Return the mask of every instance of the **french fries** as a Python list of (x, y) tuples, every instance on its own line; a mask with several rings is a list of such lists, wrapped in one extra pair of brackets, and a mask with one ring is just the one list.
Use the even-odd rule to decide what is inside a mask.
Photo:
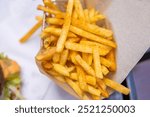
[(65, 20), (63, 26), (60, 36), (57, 43), (56, 50), (58, 52), (62, 52), (64, 48), (65, 41), (66, 41), (70, 26), (71, 22), (71, 18), (73, 9), (73, 6), (74, 0), (69, 0), (68, 3), (67, 9), (66, 12), (66, 16), (64, 20)]
[(21, 43), (23, 43), (27, 41), (37, 29), (39, 29), (42, 25), (42, 21), (44, 20), (39, 20), (27, 33), (27, 34), (23, 36), (20, 40)]
[(93, 51), (94, 67), (95, 71), (95, 73), (97, 78), (103, 79), (102, 68), (100, 59), (98, 47), (95, 47)]
[(131, 92), (130, 91), (129, 89), (125, 87), (120, 84), (119, 84), (114, 81), (107, 78), (104, 78), (103, 80), (106, 85), (111, 88), (117, 91), (126, 95), (127, 95)]
[(90, 75), (94, 76), (95, 78), (95, 73), (92, 67), (87, 64), (81, 57), (80, 55), (77, 55), (75, 58), (79, 65)]
[(107, 18), (101, 14), (93, 8), (89, 9), (83, 9), (82, 5), (79, 0), (69, 0), (67, 5), (66, 10), (61, 11), (51, 0), (43, 0), (45, 6), (39, 5), (37, 9), (45, 12), (45, 18), (37, 17), (38, 23), (31, 29), (27, 35), (25, 35), (21, 41), (22, 42), (26, 41), (41, 25), (43, 20), (46, 23), (45, 27), (40, 35), (42, 39), (42, 46), (40, 51), (36, 57), (37, 62), (42, 69), (42, 71), (49, 75), (54, 77), (55, 81), (58, 81), (62, 83), (65, 83), (72, 88), (74, 92), (78, 95), (80, 99), (86, 99), (84, 100), (92, 99), (96, 100), (105, 98), (109, 98), (110, 93), (107, 88), (111, 88), (117, 91), (127, 95), (130, 91), (129, 89), (108, 78), (106, 78), (110, 73), (114, 73), (117, 69), (115, 54), (115, 48), (117, 48), (117, 44), (115, 43), (112, 30), (108, 28), (107, 24), (103, 24), (103, 26), (96, 25), (98, 20), (102, 24), (104, 19)]

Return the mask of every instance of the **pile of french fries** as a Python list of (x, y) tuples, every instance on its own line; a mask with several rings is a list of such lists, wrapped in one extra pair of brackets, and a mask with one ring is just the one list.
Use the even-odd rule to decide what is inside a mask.
[(43, 68), (47, 73), (51, 75), (60, 82), (67, 83), (81, 99), (92, 99), (96, 100), (109, 97), (108, 87), (124, 94), (127, 95), (129, 94), (130, 90), (122, 85), (108, 78), (108, 74), (115, 72), (116, 70), (115, 50), (117, 46), (115, 42), (113, 37), (113, 33), (104, 23), (100, 26), (96, 24), (99, 22), (104, 22), (107, 18), (93, 8), (89, 9), (83, 9), (82, 5), (80, 0), (68, 0), (65, 12), (61, 11), (58, 7), (49, 0), (43, 0), (44, 5), (39, 5), (38, 10), (44, 11), (45, 15), (45, 19), (40, 18), (42, 17), (37, 17), (38, 23), (21, 39), (21, 43), (27, 40), (40, 25), (42, 25), (42, 21), (44, 20), (46, 25), (41, 34), (41, 38), (43, 43), (42, 47), (42, 51), (40, 51), (36, 57), (36, 60), (41, 62)]

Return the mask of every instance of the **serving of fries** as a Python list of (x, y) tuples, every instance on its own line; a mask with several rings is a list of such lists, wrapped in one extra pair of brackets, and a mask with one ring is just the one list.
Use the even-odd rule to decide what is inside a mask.
[[(64, 6), (65, 10), (63, 11), (50, 0), (43, 0), (44, 5), (39, 5), (38, 10), (44, 11), (44, 18), (40, 17), (36, 17), (38, 22), (19, 42), (25, 42), (35, 31), (38, 27), (42, 26), (42, 21), (45, 26), (41, 33), (42, 45), (40, 52), (37, 54), (36, 59), (37, 62), (44, 72), (48, 74), (63, 84), (69, 85), (77, 95), (78, 95), (79, 99), (86, 99), (84, 100), (91, 99), (97, 100), (99, 99), (108, 98), (110, 94), (108, 90), (110, 88), (126, 95), (129, 95), (130, 90), (122, 85), (108, 78), (108, 75), (115, 72), (117, 68), (116, 67), (115, 50), (117, 46), (114, 39), (112, 30), (106, 25), (106, 17), (102, 14), (93, 8), (88, 9), (84, 9), (81, 4), (80, 0), (68, 0), (67, 4)], [(100, 23), (102, 25), (96, 25)]]

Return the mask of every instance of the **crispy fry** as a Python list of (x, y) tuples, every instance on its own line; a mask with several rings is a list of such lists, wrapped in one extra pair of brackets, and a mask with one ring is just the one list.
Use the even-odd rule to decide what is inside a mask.
[(68, 76), (69, 78), (70, 75), (68, 70), (63, 66), (59, 64), (53, 64), (54, 70), (64, 76)]
[(51, 42), (51, 38), (49, 37), (45, 39), (44, 40), (44, 48), (48, 48), (50, 46)]
[(77, 19), (78, 19), (78, 15), (75, 9), (73, 12), (72, 18)]
[(77, 66), (76, 69), (77, 69), (77, 73), (79, 82), (79, 85), (82, 90), (87, 91), (88, 89), (86, 82), (85, 73), (81, 67)]
[(48, 37), (50, 36), (50, 34), (45, 32), (42, 32), (40, 35), (41, 39), (43, 39), (43, 40)]
[(85, 40), (82, 40), (81, 39), (80, 44), (92, 46), (99, 46), (97, 47), (102, 48), (108, 51), (110, 51), (112, 48), (108, 46), (106, 46), (102, 44), (95, 42)]
[(40, 10), (41, 10), (50, 14), (59, 15), (59, 17), (64, 18), (65, 17), (65, 13), (52, 9), (45, 7), (41, 5), (38, 5), (37, 9)]
[(64, 21), (64, 20), (56, 18), (46, 18), (46, 22), (49, 24), (58, 25), (63, 25)]
[(85, 9), (84, 11), (85, 21), (88, 23), (90, 23), (89, 13), (88, 9)]
[(71, 79), (74, 80), (78, 80), (78, 76), (77, 73), (71, 73), (70, 76)]
[(117, 46), (115, 42), (114, 44), (114, 42), (103, 38), (88, 32), (74, 26), (70, 26), (70, 31), (80, 36), (87, 38), (87, 39), (95, 41), (105, 45), (110, 46), (114, 48), (118, 47)]
[(100, 57), (101, 61), (101, 64), (107, 67), (108, 69), (111, 65), (111, 62), (105, 58), (104, 57)]
[(48, 70), (52, 68), (53, 67), (51, 63), (46, 61), (44, 61), (43, 63), (42, 61), (42, 66), (46, 69)]
[(100, 100), (100, 96), (92, 95), (91, 96), (93, 100)]
[(60, 74), (53, 69), (49, 69), (51, 70), (46, 70), (46, 72), (53, 76), (60, 76)]
[[(65, 43), (65, 47), (70, 50), (77, 51), (85, 53), (89, 53), (92, 54), (93, 52), (94, 46), (90, 46), (76, 43), (68, 42), (68, 41)], [(99, 54), (102, 56), (108, 55), (106, 54), (110, 51), (103, 49), (99, 48)]]
[[(56, 36), (59, 36), (61, 34), (62, 30), (59, 28), (52, 27), (48, 27), (44, 29), (45, 34), (46, 33), (50, 33)], [(69, 32), (68, 35), (68, 37), (76, 37), (76, 35), (71, 32)]]
[(67, 67), (68, 71), (71, 72), (75, 70), (75, 66), (70, 66), (72, 67)]
[(97, 88), (100, 90), (102, 96), (106, 98), (110, 97), (109, 96), (109, 94), (107, 90), (104, 90), (100, 87)]
[(77, 38), (69, 38), (67, 41), (71, 42), (76, 43), (80, 41), (80, 38), (76, 37)]
[(96, 84), (96, 78), (92, 76), (88, 75), (86, 75), (86, 82), (91, 85), (95, 86)]
[(68, 78), (66, 78), (66, 81), (71, 88), (75, 91), (77, 95), (81, 98), (83, 97), (83, 91), (82, 91), (77, 83), (73, 81)]
[(40, 16), (36, 16), (35, 18), (38, 22), (39, 21), (44, 19)]
[(78, 65), (77, 61), (76, 61), (75, 57), (78, 53), (75, 51), (71, 51), (70, 54), (72, 63), (75, 63), (73, 64)]
[(58, 10), (59, 11), (58, 7), (54, 4), (50, 1), (52, 0), (43, 0), (45, 6), (46, 6), (55, 10)]
[(60, 60), (60, 53), (56, 53), (54, 54), (52, 59), (54, 63), (58, 63)]
[(66, 41), (70, 26), (71, 22), (71, 17), (73, 9), (73, 5), (74, 1), (73, 0), (69, 0), (68, 3), (67, 10), (66, 11), (66, 15), (62, 30), (59, 38), (57, 43), (56, 50), (58, 52), (62, 52), (64, 48), (65, 42)]
[(65, 65), (66, 64), (69, 53), (69, 50), (63, 50), (62, 54), (61, 52), (60, 63), (61, 65)]
[(31, 37), (33, 33), (35, 33), (36, 30), (40, 28), (42, 24), (42, 20), (38, 21), (25, 35), (19, 40), (21, 42), (19, 43), (24, 43), (25, 42)]
[(56, 51), (56, 48), (54, 47), (50, 48), (49, 48), (45, 50), (40, 51), (36, 57), (36, 60), (40, 61), (49, 60), (50, 60), (52, 56), (53, 56)]
[(116, 72), (116, 66), (117, 68), (116, 64), (115, 51), (113, 50), (112, 49), (106, 57), (111, 63), (111, 67), (110, 65), (109, 70), (114, 72), (115, 70)]
[(102, 28), (94, 24), (89, 24), (91, 23), (84, 22), (80, 20), (74, 19), (72, 19), (72, 25), (82, 29), (89, 32), (103, 37), (106, 38), (112, 37), (113, 34), (112, 31), (104, 28)]
[(103, 80), (97, 78), (97, 82), (98, 86), (102, 88), (103, 90), (107, 90), (105, 89), (107, 88), (104, 82), (103, 81)]
[(82, 6), (80, 0), (74, 0), (74, 5), (76, 10), (79, 17), (79, 19), (83, 20), (84, 22), (85, 20), (85, 18)]
[(81, 57), (80, 55), (77, 55), (75, 58), (79, 65), (90, 75), (95, 76), (95, 73), (92, 67), (87, 64)]
[(101, 65), (101, 60), (100, 59), (98, 47), (95, 47), (93, 50), (93, 55), (94, 65), (95, 73), (97, 78), (103, 79), (103, 77)]
[(118, 83), (114, 81), (107, 78), (104, 78), (103, 80), (106, 85), (111, 88), (117, 91), (126, 95), (128, 95), (130, 93), (130, 89), (129, 89)]
[(100, 90), (93, 87), (89, 85), (88, 86), (88, 92), (91, 94), (98, 96), (100, 96), (101, 93)]
[(103, 75), (107, 76), (106, 75), (110, 72), (109, 71), (106, 67), (102, 65), (101, 67)]

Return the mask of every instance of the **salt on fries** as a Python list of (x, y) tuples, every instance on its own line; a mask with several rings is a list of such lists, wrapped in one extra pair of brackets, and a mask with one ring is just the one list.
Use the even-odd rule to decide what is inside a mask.
[[(36, 60), (40, 62), (42, 67), (44, 71), (53, 76), (58, 81), (63, 83), (67, 83), (81, 99), (86, 99), (84, 100), (93, 99), (95, 100), (109, 97), (108, 87), (126, 95), (129, 95), (130, 90), (122, 85), (108, 78), (108, 74), (116, 71), (115, 49), (117, 45), (113, 39), (113, 34), (112, 30), (104, 28), (106, 24), (100, 27), (95, 23), (105, 20), (105, 16), (100, 13), (93, 8), (89, 9), (83, 9), (80, 0), (69, 0), (66, 8), (66, 12), (61, 11), (55, 4), (49, 0), (43, 0), (45, 6), (39, 5), (38, 10), (43, 10), (46, 16), (44, 20), (46, 25), (42, 32), (40, 36), (41, 36), (43, 44), (41, 51), (36, 55)], [(35, 17), (38, 21), (36, 25), (22, 38), (21, 38), (20, 42), (25, 42), (42, 24), (42, 17)]]

